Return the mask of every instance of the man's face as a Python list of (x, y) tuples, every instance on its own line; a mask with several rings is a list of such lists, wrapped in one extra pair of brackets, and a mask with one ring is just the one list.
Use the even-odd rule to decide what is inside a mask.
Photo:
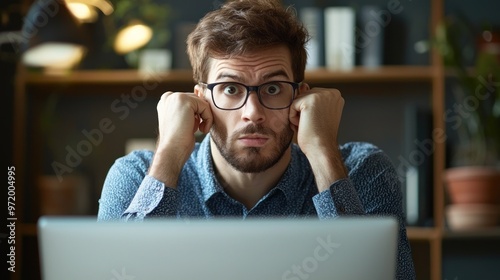
[[(205, 98), (210, 102), (214, 119), (214, 123), (211, 130), (211, 136), (222, 157), (236, 170), (247, 173), (255, 173), (264, 171), (278, 162), (289, 148), (294, 133), (289, 124), (289, 108), (278, 110), (272, 110), (265, 107), (261, 104), (255, 91), (251, 92), (242, 108), (230, 111), (218, 109), (213, 103), (210, 91), (206, 89)], [(238, 82), (251, 87), (272, 81), (293, 81), (290, 52), (287, 47), (280, 46), (228, 59), (212, 59), (207, 83), (224, 82)]]

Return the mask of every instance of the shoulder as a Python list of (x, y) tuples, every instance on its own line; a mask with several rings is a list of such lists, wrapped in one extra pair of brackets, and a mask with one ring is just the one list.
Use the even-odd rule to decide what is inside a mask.
[(107, 175), (107, 180), (117, 180), (120, 178), (127, 180), (131, 180), (139, 184), (146, 175), (148, 170), (151, 165), (154, 154), (152, 151), (146, 150), (135, 150), (121, 157), (117, 158), (111, 167)]
[[(154, 151), (148, 150), (135, 150), (123, 156), (116, 159), (113, 165), (114, 168), (124, 169), (131, 170), (142, 171), (146, 173), (152, 163), (154, 156)], [(196, 163), (204, 153), (203, 149), (200, 149), (200, 143), (195, 143), (194, 149), (190, 157), (186, 163), (187, 166), (190, 166)]]
[(397, 187), (400, 181), (400, 179), (393, 163), (386, 153), (380, 148), (372, 143), (362, 142), (350, 142), (341, 146), (341, 151), (345, 165), (348, 170), (350, 178), (358, 183), (365, 184), (371, 184), (375, 182), (381, 183), (392, 188)]
[(354, 142), (344, 144), (341, 148), (345, 164), (348, 170), (350, 179), (354, 182), (361, 196), (366, 196), (370, 198), (376, 197), (383, 195), (394, 198), (394, 194), (400, 192), (400, 179), (392, 162), (385, 152), (380, 148), (373, 144), (364, 142)]
[(99, 203), (98, 220), (110, 220), (119, 219), (132, 200), (145, 176), (153, 158), (153, 152), (144, 150), (136, 150), (116, 159), (107, 174), (102, 188)]
[(381, 148), (380, 148), (374, 144), (369, 142), (348, 142), (340, 146), (342, 153), (351, 156), (361, 156), (374, 154), (378, 153), (383, 152)]
[(350, 142), (343, 144), (340, 148), (342, 156), (343, 156), (344, 162), (349, 169), (355, 168), (367, 163), (381, 165), (392, 165), (391, 161), (383, 150), (377, 146), (371, 143), (367, 142)]
[(150, 166), (154, 155), (154, 152), (149, 150), (134, 150), (128, 154), (117, 159), (116, 160), (114, 165), (123, 166), (127, 168), (133, 167), (136, 168), (143, 170), (147, 170)]

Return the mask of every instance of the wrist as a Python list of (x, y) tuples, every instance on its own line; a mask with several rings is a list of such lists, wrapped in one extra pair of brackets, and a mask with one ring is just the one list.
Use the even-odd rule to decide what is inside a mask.
[(309, 153), (307, 156), (314, 174), (316, 182), (319, 192), (323, 191), (329, 188), (330, 185), (337, 181), (348, 177), (348, 173), (343, 161), (343, 159), (337, 145), (333, 147), (328, 149), (316, 149), (315, 152)]
[(173, 152), (169, 152), (168, 150), (162, 150), (156, 149), (154, 157), (152, 163), (147, 174), (164, 183), (167, 187), (168, 186), (172, 188), (177, 188), (178, 178), (183, 166), (186, 160), (183, 160)]

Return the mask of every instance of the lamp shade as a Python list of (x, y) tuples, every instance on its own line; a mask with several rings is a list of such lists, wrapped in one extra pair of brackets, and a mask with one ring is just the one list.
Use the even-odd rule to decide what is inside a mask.
[(37, 65), (35, 55), (35, 60), (33, 60), (33, 55), (28, 55), (29, 51), (46, 44), (53, 45), (68, 45), (68, 47), (74, 46), (75, 52), (82, 52), (88, 44), (89, 38), (85, 30), (71, 13), (67, 7), (65, 1), (49, 0), (37, 0), (30, 8), (25, 19), (21, 32), (24, 39), (21, 48), (25, 56), (30, 57), (28, 63), (35, 66), (47, 66), (42, 63), (51, 62), (42, 56), (41, 63)]
[(119, 31), (115, 39), (114, 46), (115, 51), (120, 54), (125, 54), (140, 48), (147, 44), (151, 40), (153, 33), (150, 27), (138, 21), (130, 23), (130, 24)]

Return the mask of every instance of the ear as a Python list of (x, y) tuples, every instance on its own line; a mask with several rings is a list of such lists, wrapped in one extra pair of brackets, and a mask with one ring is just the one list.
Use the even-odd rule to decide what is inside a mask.
[(302, 92), (307, 91), (311, 88), (310, 87), (307, 83), (302, 83), (299, 88), (299, 92), (298, 94), (299, 96)]
[(204, 98), (204, 87), (200, 86), (202, 85), (196, 84), (194, 87), (194, 92), (198, 97), (203, 98)]

